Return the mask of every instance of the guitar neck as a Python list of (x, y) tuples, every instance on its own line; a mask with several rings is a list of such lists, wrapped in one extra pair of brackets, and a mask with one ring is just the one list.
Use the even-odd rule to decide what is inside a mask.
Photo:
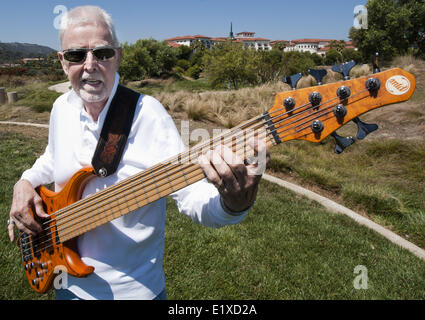
[(203, 171), (197, 162), (198, 156), (223, 144), (230, 148), (243, 160), (254, 155), (253, 150), (246, 144), (250, 137), (264, 138), (269, 147), (277, 143), (273, 137), (266, 117), (263, 115), (252, 119), (207, 141), (194, 146), (188, 150), (122, 181), (75, 203), (55, 213), (58, 236), (61, 242), (67, 241), (95, 228), (169, 195), (205, 178)]

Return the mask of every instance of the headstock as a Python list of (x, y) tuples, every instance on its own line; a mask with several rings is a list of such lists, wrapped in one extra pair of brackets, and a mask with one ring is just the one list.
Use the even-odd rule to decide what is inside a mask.
[[(333, 134), (339, 128), (355, 118), (358, 122), (358, 116), (371, 110), (382, 106), (408, 100), (414, 92), (416, 81), (413, 75), (399, 68), (393, 68), (373, 75), (317, 86), (279, 93), (275, 96), (275, 104), (268, 112), (276, 133), (282, 142), (296, 139), (300, 139), (315, 142), (320, 142), (329, 135)], [(363, 124), (366, 131), (373, 128), (369, 125), (362, 123), (356, 123), (359, 127)]]

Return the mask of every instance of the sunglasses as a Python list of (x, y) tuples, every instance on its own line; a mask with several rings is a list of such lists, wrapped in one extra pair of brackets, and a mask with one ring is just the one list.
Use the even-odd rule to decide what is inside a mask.
[(91, 50), (96, 60), (101, 61), (105, 61), (110, 59), (114, 57), (116, 53), (116, 48), (108, 46), (101, 46), (103, 47), (89, 48), (84, 48), (68, 49), (63, 51), (63, 55), (64, 59), (70, 62), (77, 63), (82, 62), (86, 60), (87, 54)]

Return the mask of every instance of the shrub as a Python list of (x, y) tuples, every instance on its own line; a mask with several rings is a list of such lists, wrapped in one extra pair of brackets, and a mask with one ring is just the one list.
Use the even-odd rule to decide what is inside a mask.
[(186, 74), (190, 77), (194, 79), (198, 79), (202, 70), (200, 66), (198, 65), (192, 65), (186, 72)]

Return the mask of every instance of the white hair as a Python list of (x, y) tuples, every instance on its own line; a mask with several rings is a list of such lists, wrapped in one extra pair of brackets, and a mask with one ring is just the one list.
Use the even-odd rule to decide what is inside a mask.
[(119, 42), (115, 30), (114, 24), (112, 19), (110, 15), (104, 10), (99, 7), (95, 6), (80, 6), (73, 9), (63, 15), (61, 19), (59, 33), (59, 39), (62, 50), (63, 48), (63, 42), (65, 31), (70, 27), (74, 27), (78, 25), (90, 25), (96, 22), (104, 22), (108, 28), (109, 31), (112, 38), (114, 48), (115, 47), (119, 47)]

